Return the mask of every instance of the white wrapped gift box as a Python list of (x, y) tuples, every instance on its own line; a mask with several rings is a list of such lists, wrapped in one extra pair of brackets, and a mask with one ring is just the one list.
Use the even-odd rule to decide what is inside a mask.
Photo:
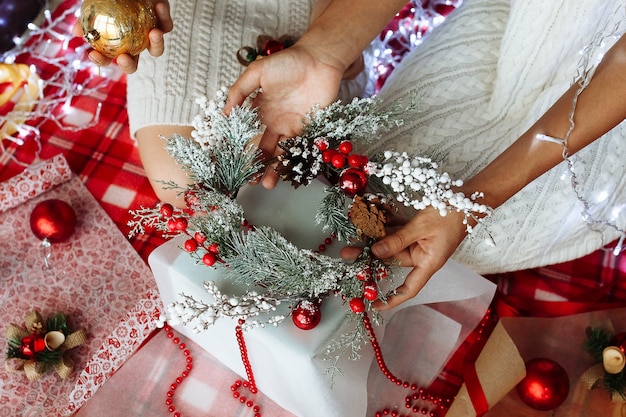
[[(399, 389), (386, 380), (373, 360), (374, 354), (369, 344), (361, 348), (361, 358), (353, 361), (344, 355), (338, 365), (342, 372), (331, 380), (326, 373), (330, 366), (326, 352), (328, 345), (342, 334), (350, 331), (347, 308), (338, 297), (330, 297), (322, 302), (322, 321), (316, 328), (306, 331), (295, 328), (289, 317), (277, 327), (254, 328), (244, 334), (257, 387), (278, 404), (300, 417), (362, 417), (384, 399), (386, 390)], [(426, 386), (436, 377), (450, 356), (485, 314), (495, 289), (493, 283), (450, 260), (429, 282), (418, 296), (384, 315), (384, 324), (374, 328), (389, 368), (400, 378)], [(281, 182), (273, 191), (257, 187), (247, 187), (241, 190), (238, 198), (245, 209), (247, 217), (252, 224), (262, 224), (274, 227), (300, 248), (315, 248), (324, 241), (324, 234), (314, 221), (315, 213), (324, 193), (324, 186), (318, 182), (296, 190)], [(235, 287), (221, 278), (219, 269), (198, 265), (192, 257), (181, 249), (185, 236), (179, 236), (158, 248), (151, 254), (149, 261), (164, 303), (168, 305), (185, 293), (199, 300), (211, 301), (203, 286), (205, 281), (214, 281), (223, 293), (244, 293), (245, 289)], [(220, 361), (245, 379), (246, 375), (235, 334), (236, 319), (221, 318), (208, 330), (197, 334), (189, 327), (180, 325), (175, 328), (196, 342)], [(465, 310), (457, 317), (448, 317), (425, 304), (457, 302)], [(329, 256), (337, 256), (340, 243), (334, 242), (328, 252)], [(399, 271), (394, 279), (400, 284), (408, 269)], [(283, 314), (289, 314), (288, 306), (281, 306)]]

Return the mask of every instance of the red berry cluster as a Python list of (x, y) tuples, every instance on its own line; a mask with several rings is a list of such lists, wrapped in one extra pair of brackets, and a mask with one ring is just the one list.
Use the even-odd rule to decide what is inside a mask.
[(380, 266), (373, 271), (371, 267), (368, 266), (357, 273), (356, 276), (358, 280), (363, 282), (363, 291), (361, 297), (355, 297), (350, 300), (349, 303), (351, 310), (356, 313), (361, 313), (365, 311), (365, 299), (372, 302), (378, 298), (379, 292), (377, 281), (386, 278), (388, 274), (387, 268)]
[(352, 153), (353, 147), (352, 143), (348, 140), (341, 141), (336, 149), (329, 148), (329, 143), (326, 139), (320, 138), (315, 141), (316, 146), (321, 152), (323, 163), (331, 164), (335, 169), (343, 169), (347, 166), (355, 168), (363, 169), (368, 161), (368, 157), (364, 155), (354, 154)]
[(183, 233), (191, 237), (185, 241), (183, 246), (186, 251), (190, 253), (196, 253), (199, 249), (205, 251), (201, 258), (204, 264), (208, 266), (213, 266), (216, 261), (222, 261), (219, 257), (219, 245), (214, 242), (207, 243), (207, 237), (201, 232), (196, 232), (192, 235), (188, 230), (188, 219), (184, 217), (180, 211), (176, 211), (170, 203), (161, 204), (160, 210), (160, 214), (167, 219), (166, 227), (170, 232)]
[(339, 185), (343, 192), (351, 197), (364, 191), (367, 184), (367, 175), (364, 170), (365, 167), (369, 161), (368, 156), (359, 154), (353, 153), (353, 144), (348, 140), (341, 141), (336, 149), (330, 148), (329, 141), (323, 138), (318, 138), (314, 143), (321, 153), (322, 162), (331, 166), (335, 170), (339, 172)]

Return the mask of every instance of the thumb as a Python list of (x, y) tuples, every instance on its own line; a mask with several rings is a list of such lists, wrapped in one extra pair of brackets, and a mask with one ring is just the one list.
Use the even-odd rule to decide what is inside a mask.
[(226, 104), (224, 108), (224, 113), (228, 115), (234, 106), (242, 105), (246, 98), (250, 96), (254, 92), (261, 87), (261, 65), (259, 60), (251, 63), (236, 81), (229, 89)]
[(411, 242), (408, 237), (404, 227), (396, 232), (384, 238), (372, 245), (372, 251), (375, 256), (381, 259), (386, 259), (392, 257), (407, 247)]

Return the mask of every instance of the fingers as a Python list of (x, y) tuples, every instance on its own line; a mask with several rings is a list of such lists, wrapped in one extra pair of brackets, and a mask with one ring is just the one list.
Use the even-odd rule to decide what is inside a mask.
[(88, 55), (89, 59), (95, 64), (99, 66), (106, 66), (112, 63), (112, 59), (105, 56), (101, 53), (95, 50), (91, 50)]
[(229, 88), (228, 97), (224, 109), (225, 114), (229, 114), (233, 107), (238, 105), (242, 105), (245, 99), (261, 87), (261, 67), (263, 59), (250, 64), (233, 85)]
[(381, 259), (385, 259), (393, 257), (398, 253), (409, 246), (414, 240), (409, 235), (408, 228), (402, 228), (390, 235), (389, 235), (372, 245), (372, 251), (375, 256)]
[(391, 309), (416, 296), (436, 271), (431, 271), (427, 269), (416, 267), (408, 274), (403, 284), (396, 289), (394, 295), (388, 297), (385, 303), (379, 300), (373, 303), (373, 307), (378, 310), (386, 310)]
[(136, 72), (138, 65), (139, 56), (131, 56), (127, 54), (122, 54), (117, 57), (116, 60), (117, 65), (124, 73), (129, 74)]
[(83, 37), (83, 33), (82, 28), (80, 23), (80, 19), (78, 19), (72, 27), (71, 31), (72, 35), (76, 36), (77, 37)]
[(159, 29), (152, 29), (149, 33), (149, 40), (148, 51), (152, 56), (157, 57), (162, 55), (165, 49), (163, 36), (163, 32)]
[(157, 1), (154, 5), (157, 16), (159, 23), (159, 28), (163, 33), (167, 33), (173, 30), (173, 21), (171, 17), (169, 3), (168, 1)]

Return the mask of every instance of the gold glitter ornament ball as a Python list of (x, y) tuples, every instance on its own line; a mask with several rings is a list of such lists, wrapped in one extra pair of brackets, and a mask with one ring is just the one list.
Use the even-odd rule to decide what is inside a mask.
[(109, 58), (115, 58), (122, 54), (137, 55), (149, 45), (148, 32), (157, 25), (157, 19), (152, 0), (84, 0), (81, 9), (80, 23), (84, 34), (84, 38), (93, 48)]

